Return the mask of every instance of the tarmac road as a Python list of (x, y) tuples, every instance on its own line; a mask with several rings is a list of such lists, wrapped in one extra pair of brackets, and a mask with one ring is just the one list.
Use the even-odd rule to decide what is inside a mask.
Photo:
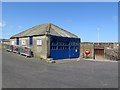
[(101, 62), (85, 61), (81, 60), (81, 61), (68, 62), (62, 63), (58, 63), (54, 64), (46, 62), (42, 60), (37, 60), (33, 58), (27, 58), (14, 53), (10, 53), (5, 51), (3, 51), (2, 56), (2, 80), (2, 87), (5, 88), (117, 88), (118, 86), (118, 63), (116, 62), (105, 62), (99, 61)]

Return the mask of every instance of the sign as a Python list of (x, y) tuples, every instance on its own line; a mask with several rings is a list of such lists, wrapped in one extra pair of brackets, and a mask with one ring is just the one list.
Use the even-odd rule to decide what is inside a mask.
[(26, 40), (22, 40), (22, 45), (26, 45)]

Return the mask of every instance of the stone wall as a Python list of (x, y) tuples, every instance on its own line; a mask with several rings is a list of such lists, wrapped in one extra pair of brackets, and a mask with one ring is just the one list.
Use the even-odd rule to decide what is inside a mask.
[(86, 43), (82, 42), (80, 46), (80, 57), (82, 58), (86, 58), (85, 50), (90, 50), (90, 55), (89, 53), (88, 58), (93, 59), (94, 57), (94, 44), (92, 43), (88, 43), (84, 42)]
[(94, 43), (95, 49), (105, 49), (103, 48), (108, 47), (113, 48), (115, 43), (106, 43), (100, 42), (102, 43), (95, 43), (97, 42)]
[(116, 61), (120, 60), (120, 58), (119, 54), (120, 54), (118, 49), (106, 48), (105, 49), (105, 58), (107, 59), (114, 60), (118, 60)]
[(116, 61), (120, 60), (120, 44), (118, 43), (114, 43), (112, 48), (107, 47), (109, 48), (105, 48), (105, 58), (107, 59), (114, 60), (118, 60)]

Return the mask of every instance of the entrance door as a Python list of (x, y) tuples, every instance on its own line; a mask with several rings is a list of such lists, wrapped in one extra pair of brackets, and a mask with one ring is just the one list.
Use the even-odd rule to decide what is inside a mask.
[(104, 49), (95, 49), (94, 51), (95, 55), (95, 59), (103, 60), (104, 58)]

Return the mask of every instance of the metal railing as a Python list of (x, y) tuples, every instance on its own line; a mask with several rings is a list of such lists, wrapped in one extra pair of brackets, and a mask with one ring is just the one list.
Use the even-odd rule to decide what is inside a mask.
[(33, 53), (31, 49), (32, 48), (26, 47), (28, 46), (24, 46), (10, 45), (6, 45), (6, 51), (7, 51), (15, 53), (22, 55), (25, 55), (27, 57), (33, 57)]
[(20, 54), (23, 55), (27, 56), (28, 57), (32, 57), (33, 56), (32, 53), (31, 49), (29, 47), (25, 46), (23, 47), (21, 47), (20, 50)]
[(20, 54), (20, 47), (15, 45), (13, 45), (13, 52), (16, 53)]
[(13, 52), (13, 45), (6, 45), (6, 51)]

